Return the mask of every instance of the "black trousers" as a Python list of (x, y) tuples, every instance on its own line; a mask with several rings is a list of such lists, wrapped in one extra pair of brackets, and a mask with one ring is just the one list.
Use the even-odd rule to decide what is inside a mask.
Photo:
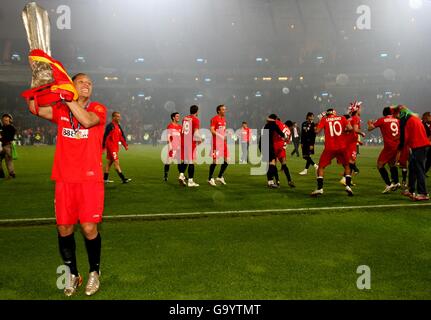
[(418, 194), (427, 194), (426, 178), (425, 173), (425, 167), (427, 158), (427, 154), (430, 147), (428, 146), (412, 149), (409, 160), (409, 190), (412, 194), (416, 189)]
[(425, 171), (426, 174), (429, 170), (431, 166), (431, 147), (428, 148), (427, 157)]

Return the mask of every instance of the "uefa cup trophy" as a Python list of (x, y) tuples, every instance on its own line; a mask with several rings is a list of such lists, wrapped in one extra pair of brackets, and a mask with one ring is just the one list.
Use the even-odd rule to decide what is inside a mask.
[[(47, 11), (34, 2), (29, 2), (22, 11), (22, 17), (26, 31), (30, 50), (40, 49), (50, 56), (51, 55), (50, 42), (50, 23)], [(39, 87), (53, 82), (54, 80), (50, 64), (42, 61), (30, 61), (32, 72), (32, 77), (31, 88)]]
[(30, 47), (29, 60), (32, 71), (32, 75), (31, 88), (22, 92), (22, 96), (28, 101), (33, 99), (36, 112), (38, 112), (38, 106), (51, 106), (61, 101), (70, 101), (75, 100), (79, 97), (70, 77), (61, 62), (56, 60), (51, 57), (50, 40), (50, 23), (47, 11), (34, 2), (31, 2), (26, 5), (22, 12), (22, 16), (27, 35), (28, 42)]

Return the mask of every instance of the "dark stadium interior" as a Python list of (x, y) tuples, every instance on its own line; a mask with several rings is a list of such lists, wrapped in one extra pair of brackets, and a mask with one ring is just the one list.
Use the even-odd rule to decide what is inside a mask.
[[(431, 204), (429, 196), (431, 169), (431, 0), (0, 0), (0, 304), (10, 304), (13, 315), (28, 310), (34, 318), (39, 304), (45, 314), (98, 314), (111, 307), (123, 314), (135, 306), (138, 314), (150, 319), (250, 319), (277, 319), (297, 306), (302, 315), (314, 310), (321, 315), (326, 303), (335, 308), (352, 300), (386, 300), (381, 304), (398, 313), (401, 307), (413, 311), (398, 300), (431, 300)], [(66, 309), (65, 301), (82, 302), (78, 309)], [(297, 300), (310, 300), (316, 307), (307, 308)], [(46, 44), (46, 25), (50, 25), (50, 49)], [(394, 309), (388, 300), (396, 300)]]
[[(319, 112), (331, 106), (344, 113), (349, 102), (358, 99), (364, 101), (363, 120), (379, 116), (383, 107), (390, 104), (404, 103), (420, 114), (429, 110), (431, 75), (431, 45), (429, 40), (431, 1), (383, 0), (376, 1), (310, 0), (128, 0), (124, 1), (104, 0), (46, 1), (37, 2), (48, 10), (51, 22), (51, 43), (53, 56), (64, 63), (70, 75), (83, 70), (92, 76), (95, 84), (94, 99), (99, 99), (111, 110), (120, 110), (124, 116), (124, 127), (141, 141), (144, 132), (165, 127), (173, 110), (186, 113), (191, 103), (201, 106), (201, 122), (206, 125), (217, 104), (224, 103), (228, 106), (228, 120), (231, 127), (238, 128), (243, 120), (247, 120), (252, 128), (263, 127), (265, 115), (274, 111), (284, 120), (302, 121), (307, 111)], [(20, 14), (26, 2), (7, 0), (0, 6), (0, 111), (14, 113), (16, 126), (23, 130), (46, 125), (28, 114), (20, 92), (27, 88), (31, 77), (27, 62), (28, 45)], [(371, 9), (370, 29), (358, 30), (357, 21), (361, 15), (357, 10), (363, 4)], [(70, 9), (70, 29), (59, 29), (61, 22), (64, 5)], [(422, 4), (419, 9), (414, 8), (416, 3)]]

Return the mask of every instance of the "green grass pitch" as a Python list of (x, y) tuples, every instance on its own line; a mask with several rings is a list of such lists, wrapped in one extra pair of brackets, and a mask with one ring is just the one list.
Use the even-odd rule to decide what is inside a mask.
[[(163, 181), (163, 165), (160, 159), (160, 149), (149, 146), (131, 146), (129, 151), (119, 153), (123, 170), (134, 181), (124, 186), (112, 170), (110, 178), (116, 182), (106, 186), (105, 216), (144, 215), (152, 219), (108, 219), (100, 226), (103, 240), (101, 290), (94, 297), (86, 298), (82, 289), (73, 299), (430, 299), (431, 266), (431, 206), (417, 206), (397, 192), (381, 195), (384, 186), (374, 164), (380, 148), (362, 147), (358, 162), (361, 173), (355, 178), (354, 197), (348, 197), (339, 183), (341, 167), (334, 164), (326, 171), (324, 196), (312, 199), (309, 194), (316, 186), (313, 168), (307, 176), (298, 176), (304, 165), (302, 158), (288, 156), (288, 164), (297, 188), (288, 188), (284, 174), (280, 172), (282, 187), (276, 190), (266, 188), (266, 176), (250, 176), (250, 165), (230, 165), (225, 175), (228, 185), (214, 188), (207, 184), (208, 165), (197, 165), (195, 179), (201, 186), (195, 190), (178, 186), (176, 166), (172, 166), (168, 183)], [(54, 147), (19, 147), (19, 158), (16, 163), (17, 180), (0, 180), (0, 249), (2, 260), (0, 267), (0, 299), (66, 299), (56, 285), (57, 278), (56, 269), (62, 263), (58, 252), (55, 225), (51, 222), (40, 225), (18, 222), (6, 222), (7, 219), (53, 218), (53, 184), (50, 177)], [(209, 211), (222, 213), (198, 219), (157, 219), (153, 214), (203, 212)], [(359, 290), (356, 285), (359, 275), (356, 271), (359, 265), (368, 265), (371, 271), (371, 290)], [(76, 233), (79, 270), (86, 280), (88, 265), (81, 235)], [(298, 208), (337, 207), (368, 206), (364, 209), (319, 210), (282, 213), (279, 209)], [(248, 212), (223, 214), (224, 211), (244, 211)], [(386, 208), (378, 205), (401, 205)]]

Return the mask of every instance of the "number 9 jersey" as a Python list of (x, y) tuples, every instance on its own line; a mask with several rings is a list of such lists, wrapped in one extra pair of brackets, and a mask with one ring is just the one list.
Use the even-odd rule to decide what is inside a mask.
[[(395, 163), (398, 150), (398, 147), (400, 140), (399, 120), (391, 115), (383, 116), (373, 123), (374, 127), (380, 128), (383, 137), (384, 147), (378, 157), (378, 162), (384, 164), (388, 163), (392, 164)], [(403, 155), (400, 159), (400, 163), (404, 166), (406, 161), (406, 151), (403, 150)]]
[(196, 130), (200, 129), (200, 122), (198, 118), (194, 115), (188, 115), (183, 118), (182, 125), (182, 136), (181, 134), (183, 151), (182, 154), (182, 159), (188, 163), (190, 163), (196, 160), (196, 149), (197, 143), (195, 135)]
[(399, 119), (396, 118), (391, 115), (387, 115), (389, 116), (382, 117), (373, 123), (374, 127), (380, 128), (382, 135), (384, 144), (384, 148), (393, 149), (397, 149), (400, 141), (399, 123)]

